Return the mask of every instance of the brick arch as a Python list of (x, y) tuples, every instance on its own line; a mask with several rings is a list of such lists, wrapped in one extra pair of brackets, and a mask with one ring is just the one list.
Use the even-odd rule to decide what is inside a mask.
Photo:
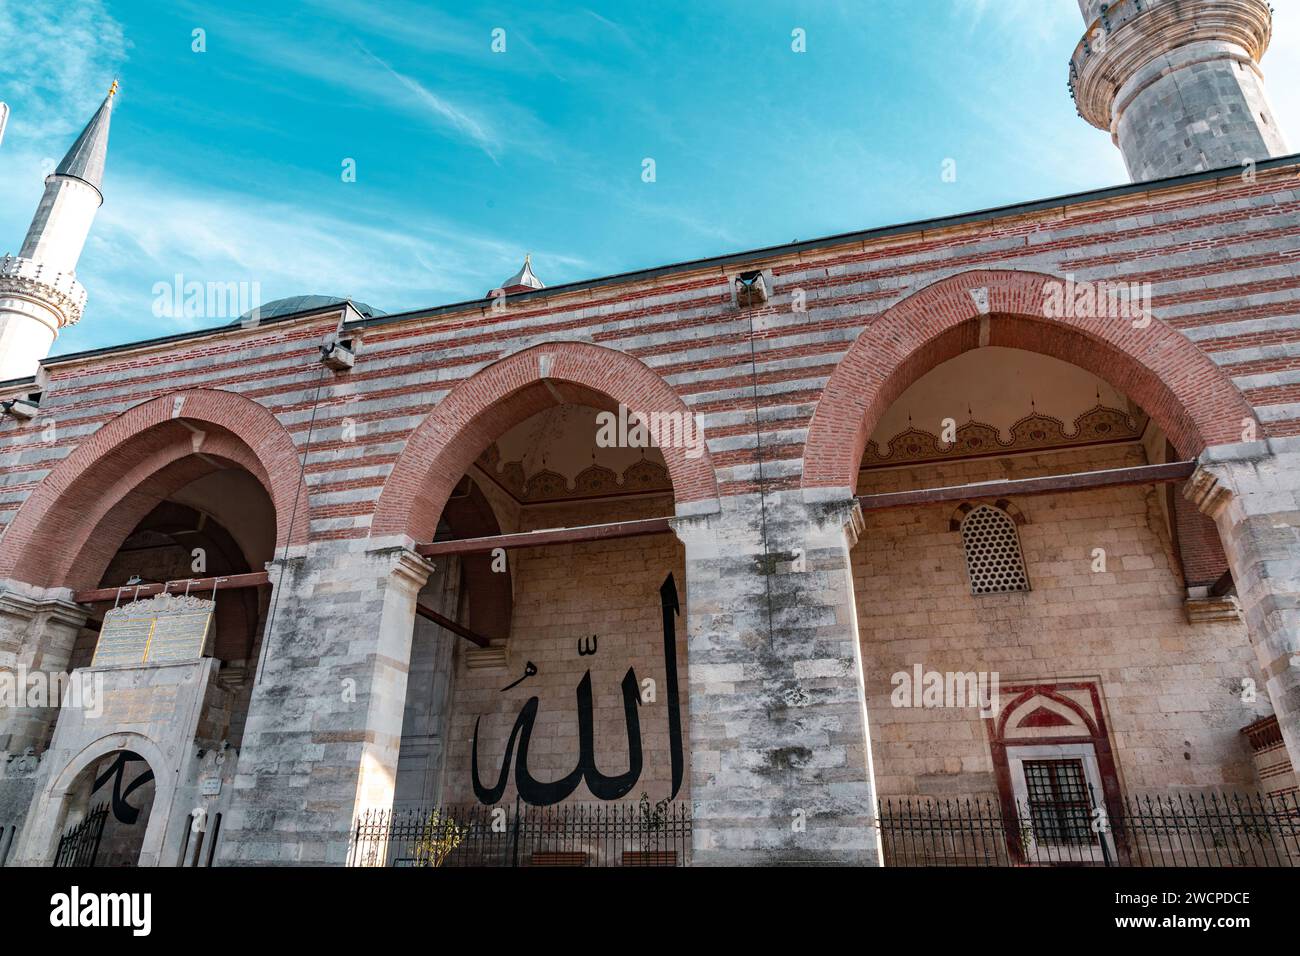
[[(612, 409), (620, 402), (636, 412), (690, 412), (682, 400), (662, 378), (627, 353), (587, 343), (553, 342), (528, 348), (502, 359), (457, 385), (412, 433), (382, 489), (372, 525), (372, 537), (403, 534), (417, 541), (431, 541), (441, 512), (455, 484), (489, 443), (529, 416), (563, 402)], [(709, 507), (717, 498), (716, 478), (708, 451), (692, 460), (682, 448), (662, 448), (679, 510), (690, 505)]]
[(1128, 318), (1046, 318), (1045, 304), (1049, 287), (1064, 280), (1044, 273), (1007, 270), (975, 270), (945, 278), (899, 301), (863, 330), (832, 374), (814, 412), (804, 453), (803, 488), (854, 488), (861, 458), (876, 423), (898, 396), (927, 371), (963, 352), (986, 344), (1043, 353), (1084, 368), (1118, 388), (1147, 412), (1184, 457), (1194, 457), (1210, 445), (1240, 442), (1244, 420), (1255, 421), (1251, 406), (1223, 372), (1187, 338), (1155, 317), (1146, 329), (1136, 329)]
[(300, 482), (300, 459), (292, 439), (269, 409), (235, 393), (213, 390), (193, 390), (164, 395), (127, 410), (89, 436), (58, 464), (25, 501), (3, 535), (0, 575), (43, 587), (62, 586), (76, 588), (94, 586), (124, 538), (154, 505), (190, 482), (220, 467), (239, 467), (252, 473), (264, 487), (276, 511), (277, 546), (308, 540), (308, 498)]

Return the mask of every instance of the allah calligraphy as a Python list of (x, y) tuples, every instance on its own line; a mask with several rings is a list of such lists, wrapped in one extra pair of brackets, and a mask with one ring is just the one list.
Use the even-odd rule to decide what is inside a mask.
[[(643, 763), (639, 708), (641, 700), (635, 668), (629, 667), (620, 685), (628, 747), (628, 767), (623, 773), (605, 774), (596, 766), (592, 682), (588, 669), (576, 687), (579, 756), (573, 771), (554, 781), (538, 781), (527, 768), (533, 729), (541, 702), (536, 695), (526, 701), (513, 724), (497, 779), (491, 786), (485, 786), (480, 777), (478, 748), (480, 718), (476, 720), (472, 743), (471, 769), (474, 794), (483, 805), (499, 803), (508, 785), (513, 762), (516, 788), (522, 801), (539, 807), (565, 801), (583, 782), (596, 800), (617, 800), (631, 791), (641, 775)], [(668, 711), (673, 800), (681, 787), (684, 765), (677, 668), (675, 619), (680, 613), (674, 577), (669, 573), (660, 590), (663, 625), (663, 643)], [(579, 641), (579, 656), (595, 655), (596, 644), (594, 636), (589, 644)], [(525, 678), (537, 672), (530, 663), (525, 671)]]

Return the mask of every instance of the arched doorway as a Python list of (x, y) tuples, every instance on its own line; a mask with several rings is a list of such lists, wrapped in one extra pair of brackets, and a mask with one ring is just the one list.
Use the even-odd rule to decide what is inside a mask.
[(139, 864), (154, 804), (156, 781), (153, 770), (145, 759), (133, 751), (119, 750), (105, 755), (93, 762), (80, 773), (65, 797), (65, 812), (57, 858), (78, 865), (101, 867), (135, 866)]
[(274, 505), (275, 541), (301, 543), (307, 541), (307, 495), (301, 480), (301, 465), (292, 439), (269, 410), (237, 394), (207, 390), (168, 394), (134, 407), (98, 429), (63, 459), (24, 503), (5, 532), (6, 548), (0, 558), (0, 576), (39, 587), (80, 589), (94, 586), (121, 542), (160, 501), (212, 472), (237, 467), (253, 476)]
[(78, 750), (58, 753), (58, 767), (53, 767), (43, 792), (34, 800), (22, 838), (17, 862), (24, 865), (153, 866), (172, 863), (166, 841), (179, 832), (180, 825), (173, 820), (177, 794), (177, 766), (151, 738), (128, 730), (94, 739)]
[[(460, 635), (427, 617), (417, 622), (404, 725), (402, 767), (429, 731), (430, 698), (441, 693), (450, 705), (436, 708), (447, 744), (438, 782), (399, 775), (396, 806), (411, 809), (421, 800), (464, 806), (603, 801), (649, 796), (655, 801), (685, 797), (685, 625), (676, 626), (666, 649), (661, 587), (670, 576), (686, 600), (682, 548), (664, 520), (655, 534), (583, 540), (582, 529), (621, 522), (661, 521), (683, 510), (707, 508), (716, 496), (711, 465), (696, 421), (663, 381), (626, 354), (578, 343), (556, 343), (527, 350), (486, 369), (453, 390), (412, 437), (385, 487), (374, 521), (374, 535), (398, 532), (433, 546), (423, 548), (437, 567), (418, 600), (463, 629)], [(684, 433), (649, 430), (643, 441), (629, 425), (637, 414), (671, 416)], [(446, 671), (421, 666), (422, 646), (439, 646)], [(467, 540), (496, 534), (514, 538), (484, 550)], [(591, 741), (581, 742), (580, 722), (594, 721)], [(591, 780), (615, 777), (619, 785), (591, 787)]]
[[(27, 708), (5, 718), (12, 746), (33, 748), (50, 767), (46, 790), (35, 795), (28, 831), (42, 834), (25, 839), (25, 861), (45, 863), (57, 847), (46, 840), (51, 809), (62, 806), (65, 771), (106, 738), (131, 737), (140, 724), (156, 724), (172, 764), (132, 746), (115, 747), (147, 762), (152, 773), (217, 809), (229, 796), (239, 750), (250, 705), (252, 680), (271, 597), (263, 570), (278, 546), (306, 539), (307, 509), (293, 442), (268, 410), (234, 394), (196, 390), (164, 396), (131, 409), (101, 427), (63, 459), (23, 505), (7, 531), (0, 573), (67, 609), (58, 623), (30, 628), (18, 653), (28, 668), (54, 674), (73, 673), (94, 691), (60, 707)], [(153, 623), (142, 655), (97, 663), (105, 617), (116, 608), (119, 616), (143, 615)], [(186, 652), (161, 662), (147, 653), (167, 632), (161, 614), (170, 600), (188, 614)], [(114, 861), (130, 856), (129, 801), (119, 800), (104, 826)], [(141, 860), (159, 862), (170, 803), (155, 803), (143, 817), (153, 833), (152, 818), (162, 811), (156, 842), (146, 844)], [(105, 750), (81, 768), (97, 780), (107, 772)], [(197, 794), (200, 775), (216, 789)], [(82, 603), (75, 619), (67, 596)], [(147, 780), (132, 792), (148, 798)]]
[(275, 553), (275, 507), (259, 481), (247, 469), (215, 468), (175, 490), (154, 505), (124, 537), (92, 589), (104, 596), (90, 606), (90, 613), (73, 646), (69, 663), (72, 670), (93, 665), (106, 613), (121, 605), (130, 605), (137, 592), (167, 587), (167, 593), (212, 602), (212, 617), (202, 655), (219, 663), (215, 678), (224, 693), (222, 719), (207, 730), (236, 753), (240, 748), (254, 684), (254, 677), (272, 600), (269, 584), (228, 589), (193, 587), (192, 583), (246, 578), (264, 569)]
[[(1216, 527), (1180, 494), (1193, 466), (1179, 465), (1212, 445), (1241, 440), (1256, 422), (1248, 403), (1204, 354), (1151, 316), (1050, 317), (1043, 304), (1055, 279), (1024, 273), (972, 273), (942, 281), (896, 305), (862, 335), (833, 377), (814, 418), (806, 451), (805, 490), (851, 488), (864, 509), (864, 526), (851, 555), (875, 778), (879, 797), (919, 800), (925, 809), (967, 799), (1054, 822), (1038, 837), (1064, 859), (1085, 859), (1091, 832), (1072, 823), (1090, 798), (1110, 812), (1125, 795), (1250, 787), (1258, 782), (1237, 733), (1269, 709), (1268, 700), (1240, 690), (1264, 684), (1246, 626), (1230, 600), (1209, 600), (1214, 585), (1231, 578)], [(1075, 721), (1048, 707), (1017, 715), (1014, 739), (990, 731), (1012, 698), (1061, 700), (1084, 716)]]

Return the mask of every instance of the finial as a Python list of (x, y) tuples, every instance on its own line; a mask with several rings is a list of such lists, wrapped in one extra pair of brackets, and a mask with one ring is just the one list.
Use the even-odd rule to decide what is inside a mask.
[(119, 86), (117, 79), (114, 79), (111, 84), (110, 88), (108, 92), (108, 97), (113, 97), (118, 90)]

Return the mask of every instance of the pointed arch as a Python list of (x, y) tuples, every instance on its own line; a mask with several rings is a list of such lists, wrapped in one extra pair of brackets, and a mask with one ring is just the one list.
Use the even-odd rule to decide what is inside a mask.
[[(489, 443), (534, 413), (565, 402), (615, 410), (620, 403), (636, 413), (665, 412), (692, 415), (683, 401), (664, 380), (636, 358), (619, 351), (587, 343), (565, 341), (533, 346), (502, 359), (457, 385), (412, 433), (381, 491), (372, 526), (371, 536), (405, 535), (415, 541), (431, 541), (439, 515), (456, 482)], [(708, 450), (693, 458), (684, 447), (661, 448), (671, 478), (678, 512), (717, 510), (717, 483)]]
[(269, 409), (241, 395), (219, 390), (198, 389), (167, 394), (139, 404), (106, 423), (69, 453), (29, 495), (0, 539), (0, 578), (12, 578), (40, 587), (94, 587), (126, 534), (161, 500), (210, 471), (228, 467), (244, 468), (261, 482), (276, 509), (277, 545), (306, 542), (308, 535), (308, 502), (305, 485), (300, 482), (301, 462), (294, 441)]
[(1195, 457), (1207, 446), (1240, 442), (1244, 423), (1255, 420), (1253, 409), (1224, 372), (1186, 337), (1155, 317), (1145, 328), (1135, 328), (1129, 318), (1076, 317), (1048, 318), (1047, 300), (1066, 280), (1045, 273), (1011, 270), (973, 270), (942, 279), (898, 302), (863, 330), (832, 374), (816, 407), (805, 446), (802, 485), (805, 489), (854, 489), (859, 465), (873, 428), (894, 400), (914, 381), (934, 367), (970, 349), (990, 345), (1039, 352), (1082, 367), (1116, 386), (1147, 412), (1184, 457)]

